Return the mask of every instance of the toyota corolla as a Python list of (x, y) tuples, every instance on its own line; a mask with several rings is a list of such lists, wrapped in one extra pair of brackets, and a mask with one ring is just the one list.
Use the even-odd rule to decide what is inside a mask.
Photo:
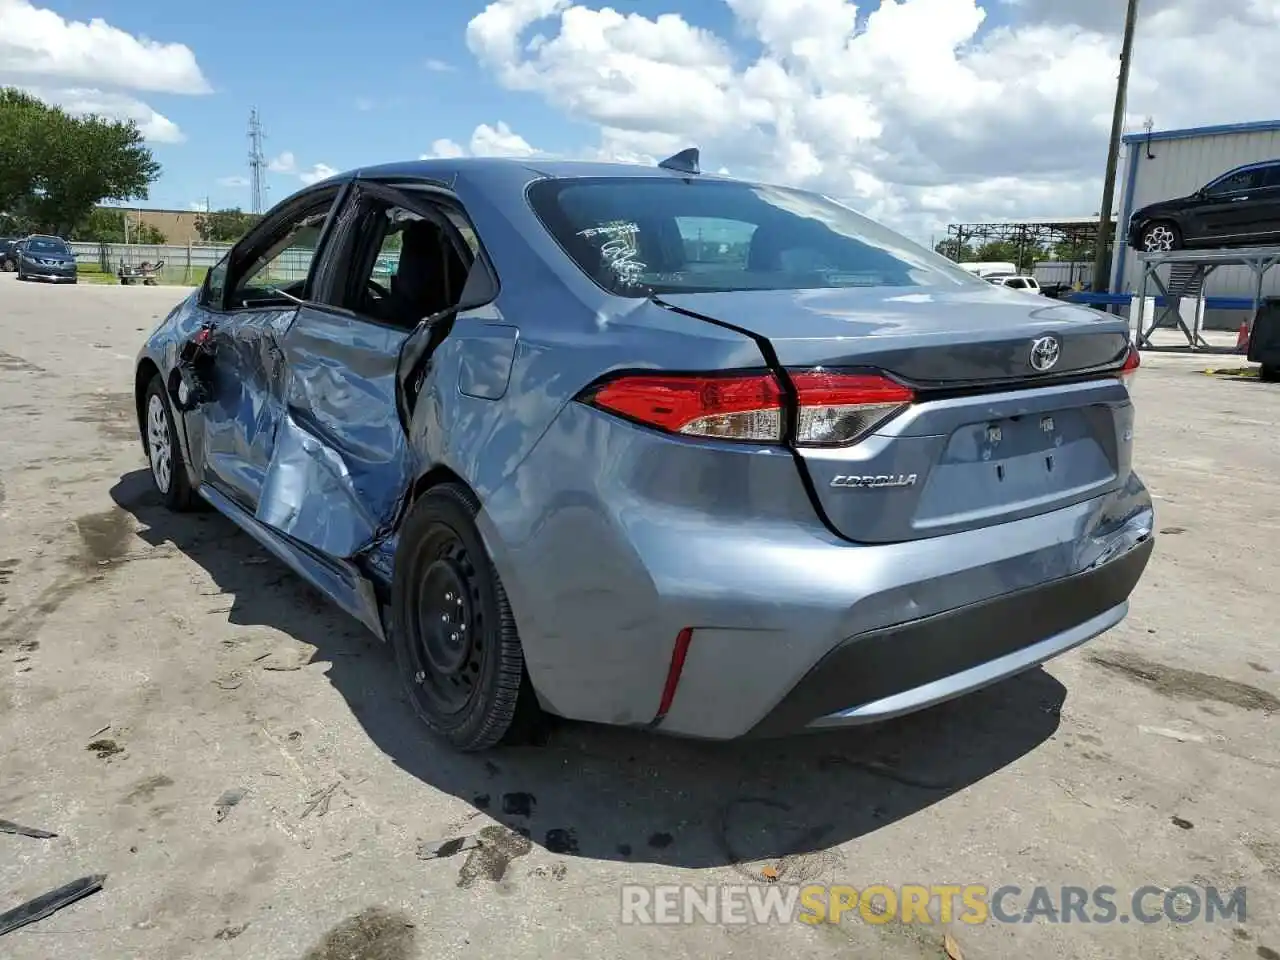
[(275, 206), (150, 336), (137, 359), (135, 386), (141, 436), (158, 493), (173, 510), (211, 503), (390, 645), (421, 720), (459, 749), (476, 750), (518, 738), (538, 712), (714, 740), (845, 727), (925, 708), (1040, 664), (1119, 624), (1153, 549), (1153, 506), (1132, 464), (1134, 415), (1129, 386), (1139, 363), (1123, 319), (995, 287), (823, 195), (700, 174), (695, 150), (652, 166), (484, 159), (427, 160), (356, 170), (310, 186)]

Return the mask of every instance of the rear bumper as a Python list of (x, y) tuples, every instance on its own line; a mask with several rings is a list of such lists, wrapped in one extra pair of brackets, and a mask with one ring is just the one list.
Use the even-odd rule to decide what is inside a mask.
[(763, 736), (860, 724), (906, 714), (981, 688), (1035, 666), (1089, 640), (1119, 623), (1127, 613), (1128, 599), (1148, 563), (1155, 542), (1149, 534), (1128, 546), (1123, 554), (1082, 573), (931, 616), (849, 638), (824, 657), (751, 732)]
[[(1150, 496), (1135, 473), (1107, 494), (1053, 511), (978, 529), (896, 543), (869, 545), (840, 540), (818, 522), (789, 452), (680, 441), (654, 435), (583, 408), (570, 407), (545, 435), (510, 483), (486, 494), (478, 523), (515, 612), (531, 681), (545, 710), (574, 719), (651, 728), (681, 736), (730, 740), (750, 733), (864, 721), (926, 706), (1034, 665), (1109, 628), (1124, 617), (1126, 599), (1146, 563), (1154, 522)], [(661, 717), (660, 704), (678, 634), (693, 630), (673, 702)], [(878, 675), (848, 686), (845, 679), (875, 666)], [(1036, 609), (1053, 599), (1052, 612)]]

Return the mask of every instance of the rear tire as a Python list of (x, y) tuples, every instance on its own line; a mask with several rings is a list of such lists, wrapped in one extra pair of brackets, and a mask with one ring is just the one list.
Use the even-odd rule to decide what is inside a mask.
[(1276, 365), (1267, 365), (1265, 364), (1260, 367), (1259, 378), (1265, 382), (1276, 382), (1280, 381), (1280, 366)]
[(197, 498), (191, 486), (163, 379), (157, 374), (149, 383), (144, 399), (141, 428), (142, 444), (149, 463), (153, 484), (164, 505), (174, 512), (189, 512), (197, 507)]
[(1183, 239), (1179, 229), (1175, 224), (1165, 221), (1156, 221), (1144, 227), (1141, 236), (1141, 250), (1150, 253), (1169, 252), (1182, 249), (1183, 245)]
[(393, 574), (391, 640), (409, 700), (422, 722), (460, 751), (472, 752), (523, 739), (539, 713), (525, 670), (522, 647), (506, 592), (487, 552), (474, 520), (480, 508), (476, 498), (461, 485), (447, 484), (429, 490), (413, 505), (400, 533)]

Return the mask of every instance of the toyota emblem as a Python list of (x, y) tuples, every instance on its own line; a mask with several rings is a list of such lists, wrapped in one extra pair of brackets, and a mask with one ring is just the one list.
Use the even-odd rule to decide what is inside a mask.
[(1053, 368), (1059, 359), (1061, 348), (1060, 342), (1055, 336), (1047, 336), (1035, 340), (1031, 347), (1029, 361), (1032, 368), (1038, 372), (1046, 372)]

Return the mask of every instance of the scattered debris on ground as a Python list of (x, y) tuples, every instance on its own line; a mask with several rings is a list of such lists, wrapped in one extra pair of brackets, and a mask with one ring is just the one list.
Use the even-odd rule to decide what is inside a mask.
[(48, 839), (55, 838), (59, 835), (55, 833), (42, 830), (36, 828), (26, 827), (7, 820), (0, 819), (0, 833), (20, 835), (36, 839)]
[(26, 925), (41, 920), (66, 907), (102, 889), (107, 875), (94, 875), (79, 879), (26, 902), (19, 906), (0, 915), (0, 936)]

